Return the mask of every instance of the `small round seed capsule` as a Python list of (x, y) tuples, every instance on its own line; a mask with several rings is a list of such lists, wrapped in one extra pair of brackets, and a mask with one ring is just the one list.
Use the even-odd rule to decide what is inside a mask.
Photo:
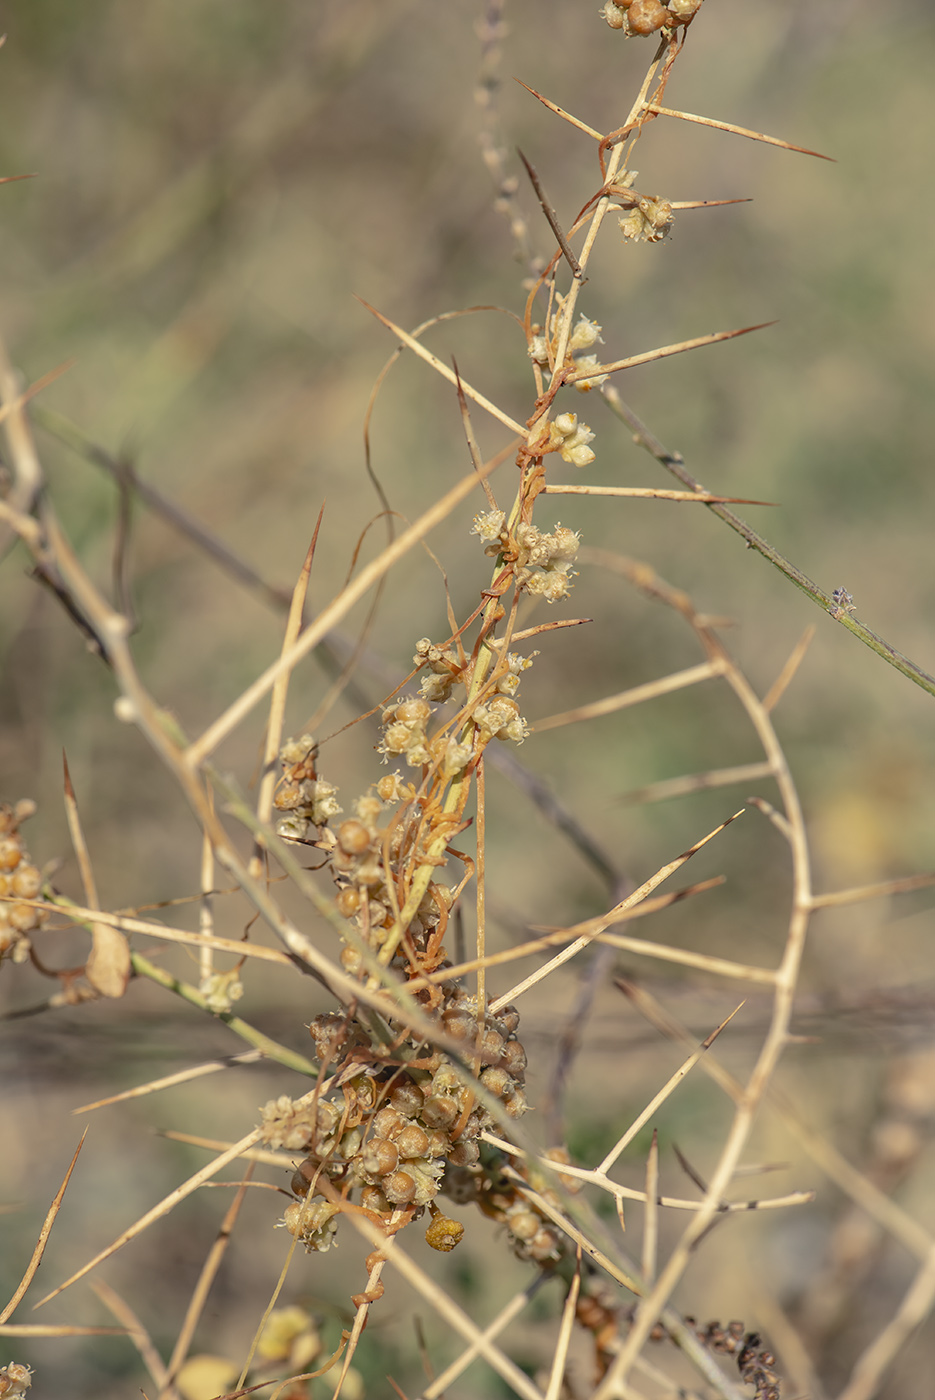
[(423, 1156), (429, 1159), (447, 1156), (450, 1144), (449, 1139), (445, 1132), (440, 1129), (432, 1129), (427, 1134), (428, 1144)]
[(612, 29), (622, 29), (625, 22), (625, 10), (631, 0), (620, 0), (620, 3), (615, 3), (615, 0), (607, 0), (599, 12)]
[(341, 890), (336, 897), (336, 905), (340, 913), (347, 918), (352, 917), (358, 910), (360, 906), (360, 895), (357, 889), (350, 887)]
[(407, 1078), (396, 1084), (390, 1093), (389, 1100), (392, 1107), (405, 1116), (410, 1117), (416, 1116), (423, 1106), (424, 1098), (422, 1091), (415, 1083)]
[(0, 840), (0, 870), (7, 871), (15, 869), (20, 862), (22, 853), (19, 842), (11, 838)]
[(400, 1156), (400, 1150), (395, 1143), (386, 1138), (377, 1137), (372, 1139), (364, 1146), (361, 1157), (363, 1168), (366, 1172), (380, 1176), (384, 1176), (395, 1171), (398, 1167)]
[(446, 1010), (441, 1017), (446, 1034), (457, 1040), (465, 1040), (474, 1035), (476, 1031), (476, 1021), (474, 1016), (465, 1009), (454, 1007)]
[(700, 8), (702, 0), (668, 0), (667, 8), (675, 20), (680, 23), (685, 23), (694, 16)]
[(374, 1117), (372, 1127), (374, 1137), (393, 1138), (401, 1131), (407, 1121), (393, 1107), (383, 1106)]
[(396, 708), (395, 719), (400, 723), (424, 726), (427, 722), (431, 715), (431, 707), (423, 700), (414, 699), (400, 703)]
[(19, 865), (12, 877), (12, 891), (21, 898), (28, 899), (34, 898), (38, 895), (41, 884), (41, 873), (35, 866), (23, 863)]
[(400, 1170), (388, 1176), (384, 1180), (383, 1190), (388, 1201), (396, 1205), (404, 1204), (411, 1200), (415, 1194), (416, 1188), (416, 1181), (408, 1171)]
[(454, 1099), (445, 1096), (433, 1095), (426, 1101), (421, 1114), (422, 1120), (429, 1128), (438, 1129), (445, 1129), (450, 1127), (459, 1115), (460, 1110)]
[(40, 918), (44, 917), (41, 912), (34, 909), (29, 905), (17, 903), (7, 907), (7, 919), (11, 927), (22, 933), (28, 932), (37, 925)]
[(362, 954), (357, 950), (349, 946), (345, 946), (340, 953), (340, 961), (342, 966), (347, 973), (352, 976), (359, 974), (364, 970), (364, 960)]
[(298, 1237), (303, 1227), (303, 1213), (304, 1207), (302, 1202), (291, 1202), (284, 1210), (282, 1224), (291, 1235)]
[(542, 1219), (532, 1211), (520, 1211), (514, 1215), (510, 1215), (507, 1222), (510, 1232), (518, 1239), (524, 1241), (532, 1240), (537, 1234), (542, 1226)]
[(516, 1007), (511, 1005), (500, 1010), (497, 1018), (504, 1034), (508, 1036), (515, 1034), (520, 1024), (520, 1014)]
[(659, 0), (632, 0), (627, 12), (627, 26), (630, 32), (642, 35), (649, 35), (671, 22), (672, 18)]
[(528, 1244), (528, 1250), (531, 1257), (539, 1262), (546, 1262), (559, 1256), (560, 1252), (559, 1238), (547, 1228), (542, 1228)]
[(381, 1189), (369, 1185), (362, 1188), (360, 1200), (363, 1207), (381, 1215), (385, 1215), (391, 1212), (392, 1208), (384, 1193)]
[(291, 1182), (291, 1189), (296, 1196), (305, 1196), (318, 1169), (317, 1164), (310, 1159), (305, 1159), (294, 1172)]
[(371, 846), (371, 834), (362, 823), (353, 819), (349, 819), (341, 823), (337, 833), (338, 842), (341, 849), (349, 854), (356, 855), (361, 854)]
[(492, 1067), (484, 1070), (480, 1076), (481, 1083), (492, 1093), (502, 1098), (512, 1091), (513, 1085), (510, 1075), (504, 1070)]
[(473, 1166), (479, 1159), (480, 1154), (478, 1144), (474, 1141), (462, 1141), (456, 1143), (448, 1158), (448, 1162), (453, 1166)]
[(528, 1103), (524, 1092), (521, 1088), (517, 1088), (512, 1092), (507, 1094), (504, 1098), (504, 1109), (510, 1117), (517, 1118), (521, 1116), (527, 1111)]
[(401, 1131), (395, 1139), (395, 1144), (402, 1158), (418, 1158), (424, 1155), (428, 1147), (429, 1141), (427, 1133), (417, 1124), (413, 1122)]

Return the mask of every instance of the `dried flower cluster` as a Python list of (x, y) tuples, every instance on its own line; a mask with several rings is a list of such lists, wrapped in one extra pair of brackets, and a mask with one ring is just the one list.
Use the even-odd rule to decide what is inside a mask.
[(49, 914), (24, 901), (39, 898), (42, 881), (41, 872), (32, 862), (20, 832), (20, 824), (35, 812), (35, 804), (27, 799), (14, 805), (0, 804), (0, 959), (9, 955), (14, 962), (24, 962), (29, 954), (31, 944), (27, 934), (41, 926)]
[[(724, 1327), (716, 1320), (701, 1328), (691, 1316), (686, 1316), (684, 1322), (710, 1351), (734, 1357), (743, 1382), (755, 1388), (751, 1400), (781, 1400), (781, 1383), (775, 1369), (776, 1361), (772, 1353), (763, 1347), (761, 1335), (753, 1331), (747, 1332), (743, 1321), (733, 1320)], [(593, 1283), (591, 1289), (580, 1297), (576, 1310), (576, 1319), (583, 1328), (592, 1333), (595, 1343), (597, 1379), (603, 1378), (631, 1323), (635, 1305), (618, 1306), (608, 1287)], [(667, 1333), (662, 1323), (657, 1323), (650, 1333), (650, 1341), (660, 1342), (666, 1339)]]
[[(413, 981), (416, 1001), (431, 1016), (443, 1044), (464, 1049), (460, 1056), (428, 1044), (400, 1024), (397, 1005), (388, 993), (383, 1018), (345, 1011), (316, 1016), (310, 1027), (318, 1060), (332, 1074), (331, 1089), (306, 1105), (281, 1096), (262, 1109), (262, 1136), (269, 1144), (304, 1154), (292, 1181), (297, 1200), (286, 1209), (283, 1224), (312, 1250), (329, 1249), (341, 1210), (351, 1202), (386, 1227), (420, 1216), (443, 1188), (446, 1169), (479, 1172), (479, 1134), (496, 1122), (478, 1094), (498, 1104), (508, 1119), (525, 1113), (525, 1052), (516, 1037), (519, 1015), (512, 1007), (486, 1012), (479, 1024), (476, 999), (454, 979), (427, 983), (425, 975), (448, 967), (443, 941), (455, 892), (431, 878), (403, 924), (400, 919), (401, 883), (410, 882), (413, 863), (443, 864), (443, 857), (431, 856), (416, 789), (391, 773), (353, 804), (354, 816), (331, 828), (328, 815), (339, 813), (334, 788), (317, 777), (314, 742), (307, 736), (282, 748), (283, 780), (275, 801), (281, 812), (280, 834), (313, 843), (327, 855), (338, 892), (335, 904), (349, 924), (341, 961), (348, 974), (367, 980), (377, 958), (392, 976)], [(434, 709), (427, 700), (407, 698), (383, 709), (381, 753), (404, 757), (409, 766), (450, 772), (470, 759), (474, 747), (468, 742), (452, 764), (450, 734), (428, 732)], [(510, 655), (495, 671), (473, 716), (474, 741), (481, 749), (493, 736), (521, 739), (526, 731), (513, 696), (529, 659)], [(465, 662), (455, 653), (422, 638), (415, 659), (428, 667), (428, 690), (441, 697), (454, 683), (469, 684)], [(459, 1227), (442, 1217), (434, 1219), (427, 1237), (435, 1248), (450, 1249), (457, 1240)], [(403, 809), (383, 825), (387, 804), (402, 801)], [(388, 1030), (381, 1038), (376, 1019)]]
[(746, 1332), (743, 1321), (733, 1320), (724, 1328), (716, 1320), (703, 1328), (697, 1327), (693, 1319), (687, 1316), (685, 1322), (694, 1328), (697, 1336), (713, 1351), (734, 1357), (743, 1381), (754, 1388), (753, 1400), (780, 1400), (780, 1380), (775, 1370), (776, 1360), (772, 1353), (763, 1347), (760, 1335), (755, 1332)]
[[(263, 1139), (271, 1145), (306, 1153), (293, 1178), (293, 1191), (300, 1199), (286, 1208), (283, 1224), (312, 1250), (326, 1251), (330, 1246), (344, 1202), (355, 1202), (382, 1225), (417, 1218), (441, 1191), (446, 1167), (470, 1172), (479, 1165), (479, 1134), (494, 1121), (448, 1054), (409, 1037), (396, 1044), (392, 1057), (374, 1050), (364, 1026), (347, 1013), (327, 1013), (314, 1019), (310, 1027), (319, 1060), (335, 1073), (336, 1096), (301, 1105), (284, 1096), (267, 1104), (262, 1111)], [(527, 1056), (514, 1034), (520, 1017), (512, 1007), (487, 1017), (479, 1030), (474, 999), (455, 983), (442, 983), (438, 1022), (440, 1033), (464, 1046), (465, 1057), (477, 1061), (479, 1082), (511, 1118), (520, 1116), (527, 1108), (523, 1087)], [(450, 1249), (443, 1229), (427, 1236), (436, 1248)], [(324, 1182), (335, 1188), (326, 1199), (318, 1199)]]

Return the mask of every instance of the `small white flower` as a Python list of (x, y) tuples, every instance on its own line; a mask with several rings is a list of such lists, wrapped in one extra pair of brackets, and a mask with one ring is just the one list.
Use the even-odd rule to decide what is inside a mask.
[(505, 525), (506, 517), (504, 512), (499, 510), (493, 510), (479, 513), (475, 516), (471, 532), (476, 534), (486, 542), (492, 542), (498, 539)]
[(548, 365), (548, 347), (546, 339), (544, 335), (533, 335), (529, 343), (527, 349), (528, 356), (532, 361), (541, 365)]
[[(580, 392), (586, 393), (607, 380), (609, 374), (597, 372), (584, 378), (573, 380), (573, 387)], [(578, 371), (585, 369), (593, 369), (599, 372), (600, 364), (600, 359), (595, 353), (584, 356), (580, 356), (576, 359), (575, 364)]]
[(602, 328), (599, 324), (582, 315), (573, 329), (569, 344), (569, 349), (573, 354), (582, 350), (589, 349), (598, 342), (602, 342), (601, 332)]

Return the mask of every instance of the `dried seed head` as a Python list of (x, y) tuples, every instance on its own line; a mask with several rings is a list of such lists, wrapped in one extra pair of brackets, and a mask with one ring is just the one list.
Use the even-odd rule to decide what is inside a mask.
[(301, 1239), (309, 1252), (327, 1252), (331, 1246), (337, 1223), (334, 1218), (339, 1208), (325, 1201), (306, 1201), (292, 1202), (286, 1207), (281, 1224), (295, 1237)]
[(657, 196), (646, 196), (639, 199), (638, 204), (619, 220), (619, 226), (625, 238), (632, 241), (656, 242), (666, 237), (673, 224), (673, 213), (671, 203)]

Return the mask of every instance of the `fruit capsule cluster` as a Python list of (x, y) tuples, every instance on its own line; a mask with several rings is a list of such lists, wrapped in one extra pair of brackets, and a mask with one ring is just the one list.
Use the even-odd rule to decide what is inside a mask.
[(14, 806), (0, 803), (0, 958), (10, 955), (14, 962), (23, 962), (28, 956), (30, 947), (29, 932), (38, 928), (48, 917), (48, 913), (24, 901), (39, 898), (42, 881), (41, 872), (32, 862), (19, 829), (20, 823), (35, 812), (34, 803), (23, 800)]
[(611, 28), (623, 30), (627, 36), (648, 36), (664, 28), (671, 30), (688, 24), (700, 8), (702, 0), (668, 0), (667, 5), (658, 0), (607, 0), (600, 13)]
[[(306, 1152), (293, 1177), (292, 1189), (299, 1199), (287, 1208), (283, 1223), (312, 1250), (323, 1251), (330, 1248), (341, 1207), (331, 1199), (320, 1200), (322, 1178), (385, 1225), (397, 1210), (419, 1216), (443, 1188), (446, 1167), (469, 1169), (479, 1163), (479, 1134), (495, 1123), (448, 1054), (409, 1042), (399, 1052), (413, 1055), (407, 1067), (363, 1065), (358, 1074), (339, 1074), (341, 1102), (325, 1098), (301, 1107), (286, 1097), (269, 1102), (262, 1111), (262, 1137), (269, 1145)], [(487, 1018), (479, 1033), (474, 999), (454, 983), (443, 985), (443, 1004), (438, 1014), (439, 1028), (448, 1038), (464, 1043), (466, 1061), (477, 1060), (479, 1081), (511, 1117), (519, 1117), (527, 1107), (523, 1086), (527, 1057), (515, 1034), (520, 1016), (510, 1006)], [(330, 1067), (338, 1056), (349, 1066), (366, 1055), (367, 1035), (344, 1015), (329, 1013), (315, 1018), (310, 1028), (319, 1058)]]

